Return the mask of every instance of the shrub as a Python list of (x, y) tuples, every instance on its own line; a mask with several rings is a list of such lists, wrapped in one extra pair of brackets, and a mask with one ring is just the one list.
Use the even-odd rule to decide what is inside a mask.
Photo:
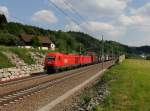
[(8, 45), (9, 46), (16, 45), (17, 37), (11, 34), (2, 32), (0, 30), (0, 44), (3, 45)]
[(146, 60), (150, 60), (150, 55), (146, 57)]
[(94, 107), (93, 106), (92, 111), (103, 111), (103, 109), (101, 108), (102, 107), (98, 105)]
[(91, 101), (91, 97), (86, 94), (82, 95), (82, 97), (85, 103), (89, 103)]

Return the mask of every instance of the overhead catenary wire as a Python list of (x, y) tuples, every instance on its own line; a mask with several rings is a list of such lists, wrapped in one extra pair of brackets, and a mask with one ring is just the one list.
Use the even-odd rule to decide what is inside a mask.
[(23, 21), (19, 18), (11, 14), (9, 16), (14, 19), (18, 21), (18, 22), (22, 22)]
[(17, 21), (21, 21), (20, 20), (19, 18), (12, 15), (9, 16), (17, 20)]
[(89, 32), (87, 29), (80, 25), (80, 23), (78, 21), (71, 17), (62, 9), (55, 3), (51, 0), (48, 0), (54, 7), (60, 11), (63, 15), (67, 17), (80, 28), (86, 32), (86, 33)]
[(75, 9), (69, 1), (66, 2), (66, 0), (62, 0), (66, 6), (67, 5), (76, 15), (80, 18), (80, 20), (84, 21), (87, 25), (90, 25), (86, 19)]

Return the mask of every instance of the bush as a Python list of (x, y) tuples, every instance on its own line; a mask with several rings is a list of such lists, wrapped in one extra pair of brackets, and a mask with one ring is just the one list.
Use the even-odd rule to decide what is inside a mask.
[(150, 56), (148, 56), (147, 55), (146, 60), (150, 60)]
[(93, 106), (92, 111), (103, 111), (102, 107), (97, 105), (97, 106), (94, 107)]
[(8, 45), (9, 46), (16, 45), (17, 37), (11, 34), (2, 32), (0, 30), (0, 45)]
[(84, 101), (86, 104), (90, 102), (91, 101), (91, 97), (86, 94), (85, 94), (83, 95), (82, 96), (82, 97)]
[(31, 43), (34, 48), (36, 48), (42, 45), (39, 41), (38, 37), (36, 36), (31, 39)]

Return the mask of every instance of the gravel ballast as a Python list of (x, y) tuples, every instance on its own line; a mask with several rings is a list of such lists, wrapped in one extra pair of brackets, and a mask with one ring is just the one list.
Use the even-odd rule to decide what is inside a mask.
[[(67, 79), (53, 85), (43, 90), (42, 90), (38, 93), (28, 96), (24, 97), (24, 99), (20, 100), (17, 102), (10, 104), (7, 106), (2, 106), (0, 111), (11, 111), (9, 110), (16, 111), (36, 111), (43, 107), (44, 106), (52, 101), (53, 101), (57, 98), (61, 96), (70, 90), (82, 83), (94, 75), (98, 72), (99, 72), (101, 67), (99, 63), (98, 65), (91, 66), (89, 67), (88, 65), (88, 69), (92, 69), (88, 71), (72, 77), (72, 78)], [(56, 109), (61, 107), (55, 107), (54, 109), (58, 111), (62, 111), (60, 109)], [(108, 65), (111, 62), (107, 62)], [(86, 68), (85, 72), (87, 70)], [(79, 70), (78, 74), (80, 72)]]

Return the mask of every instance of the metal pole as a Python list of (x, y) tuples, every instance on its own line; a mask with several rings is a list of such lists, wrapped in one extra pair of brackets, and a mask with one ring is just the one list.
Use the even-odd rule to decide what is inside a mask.
[(81, 53), (81, 49), (82, 51), (81, 46), (81, 42), (80, 45), (80, 55)]
[(102, 70), (104, 67), (104, 46), (103, 35), (102, 36)]
[(113, 45), (112, 47), (112, 64), (114, 60), (113, 48)]

